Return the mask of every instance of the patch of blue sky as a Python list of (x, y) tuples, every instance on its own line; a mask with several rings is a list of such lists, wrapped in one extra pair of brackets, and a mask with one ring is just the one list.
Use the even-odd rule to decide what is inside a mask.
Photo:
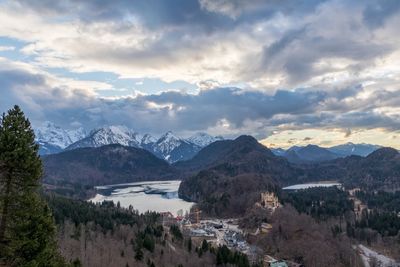
[(117, 74), (110, 72), (85, 72), (81, 73), (71, 72), (64, 68), (47, 68), (46, 70), (50, 73), (60, 76), (77, 80), (81, 80), (103, 82), (111, 85), (114, 89), (110, 89), (98, 91), (99, 96), (108, 97), (117, 97), (131, 95), (135, 90), (145, 94), (155, 94), (170, 90), (177, 90), (184, 91), (188, 93), (196, 93), (198, 89), (196, 85), (183, 81), (166, 82), (156, 78), (120, 78)]
[(11, 48), (9, 49), (0, 49), (0, 57), (3, 57), (8, 59), (12, 61), (23, 61), (25, 62), (33, 60), (33, 57), (20, 52), (20, 48), (21, 49), (29, 43), (27, 42), (26, 42), (12, 38), (11, 38), (4, 36), (0, 36), (0, 47), (7, 48)]

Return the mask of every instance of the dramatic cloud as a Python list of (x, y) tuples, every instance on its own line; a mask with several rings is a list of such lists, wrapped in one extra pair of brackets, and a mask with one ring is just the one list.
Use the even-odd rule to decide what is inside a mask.
[(368, 138), (359, 131), (373, 131), (378, 137), (383, 133), (396, 138), (387, 138), (395, 145), (400, 128), (400, 28), (400, 3), (395, 0), (346, 1), (342, 0), (273, 0), (269, 1), (257, 0), (149, 0), (85, 1), (71, 0), (49, 1), (18, 0), (0, 2), (0, 108), (4, 110), (15, 103), (22, 105), (36, 124), (49, 119), (66, 127), (81, 125), (89, 128), (107, 124), (125, 124), (138, 130), (156, 133), (172, 130), (187, 134), (200, 130), (228, 136), (246, 133), (259, 137), (276, 136), (273, 132), (313, 130), (311, 134), (287, 139), (288, 143), (316, 141), (315, 130), (336, 131), (347, 140), (355, 137)]

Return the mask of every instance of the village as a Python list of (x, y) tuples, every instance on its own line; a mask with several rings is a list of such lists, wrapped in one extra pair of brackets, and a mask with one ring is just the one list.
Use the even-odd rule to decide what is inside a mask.
[[(254, 233), (247, 233), (240, 229), (238, 219), (201, 219), (201, 210), (195, 209), (192, 213), (183, 215), (182, 211), (178, 211), (178, 216), (174, 217), (170, 212), (161, 213), (163, 220), (162, 222), (164, 226), (169, 226), (176, 223), (180, 228), (182, 232), (191, 237), (193, 241), (199, 243), (205, 240), (211, 245), (216, 247), (225, 245), (230, 249), (239, 251), (247, 255), (251, 263), (260, 261), (260, 254), (262, 250), (256, 246), (250, 244), (245, 240), (250, 236), (256, 236), (260, 234), (267, 234), (272, 229), (272, 225), (267, 223), (262, 223)], [(264, 208), (273, 213), (280, 205), (278, 198), (274, 193), (265, 192), (260, 194), (260, 201), (256, 203), (256, 205)], [(287, 261), (276, 259), (269, 255), (265, 255), (262, 257), (263, 265), (267, 267), (298, 267), (302, 265)]]
[[(182, 211), (178, 212), (178, 216), (174, 217), (170, 212), (162, 213), (163, 225), (168, 226), (172, 224), (177, 224), (185, 235), (190, 236), (193, 241), (199, 244), (205, 239), (211, 245), (215, 247), (226, 245), (230, 249), (238, 251), (247, 255), (250, 262), (263, 262), (263, 266), (268, 267), (299, 267), (303, 265), (283, 259), (276, 259), (270, 255), (263, 253), (262, 249), (249, 243), (248, 240), (259, 235), (268, 234), (272, 229), (272, 225), (268, 223), (261, 223), (257, 229), (253, 232), (246, 232), (239, 227), (239, 220), (236, 218), (225, 219), (211, 218), (201, 218), (202, 211), (196, 208), (189, 214), (183, 215)], [(260, 200), (254, 204), (257, 206), (263, 208), (272, 215), (281, 205), (276, 194), (271, 192), (264, 192), (260, 194)], [(359, 253), (366, 266), (369, 266), (370, 257), (374, 257), (375, 253), (383, 263), (397, 264), (391, 259), (360, 245), (354, 247)], [(368, 206), (363, 203), (356, 197), (356, 193), (361, 189), (356, 188), (348, 191), (350, 200), (354, 202), (354, 212), (357, 219), (361, 219), (361, 215), (364, 210), (369, 211)], [(344, 188), (339, 184), (335, 186), (344, 191)], [(299, 190), (302, 188), (290, 188), (290, 190)]]

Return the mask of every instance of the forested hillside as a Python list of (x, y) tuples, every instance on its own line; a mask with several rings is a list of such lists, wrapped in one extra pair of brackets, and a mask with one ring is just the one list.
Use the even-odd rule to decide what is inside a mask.
[(177, 179), (179, 173), (165, 161), (158, 158), (149, 152), (143, 149), (132, 147), (127, 147), (116, 144), (94, 148), (82, 148), (63, 152), (58, 154), (45, 156), (43, 160), (45, 170), (44, 177), (44, 182), (53, 185), (61, 185), (66, 182), (71, 184), (75, 183), (92, 186), (100, 185), (152, 180)]
[(58, 243), (62, 255), (74, 266), (93, 266), (97, 267), (122, 266), (205, 266), (214, 266), (227, 263), (232, 264), (231, 266), (250, 267), (247, 257), (243, 254), (231, 251), (226, 247), (211, 248), (205, 241), (197, 243), (181, 232), (177, 226), (163, 227), (160, 215), (152, 212), (141, 214), (131, 208), (127, 209), (121, 208), (111, 202), (104, 202), (100, 204), (95, 204), (77, 200), (73, 200), (55, 195), (44, 195), (45, 198), (53, 212), (57, 223), (58, 233)]

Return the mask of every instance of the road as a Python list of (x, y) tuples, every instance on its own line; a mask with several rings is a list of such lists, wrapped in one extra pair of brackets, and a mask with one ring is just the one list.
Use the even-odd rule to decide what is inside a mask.
[(370, 266), (369, 262), (371, 258), (376, 258), (377, 260), (381, 265), (378, 266), (387, 267), (400, 267), (400, 263), (395, 261), (395, 260), (379, 253), (361, 244), (356, 246), (356, 248), (359, 252), (363, 261), (365, 267), (370, 267)]

